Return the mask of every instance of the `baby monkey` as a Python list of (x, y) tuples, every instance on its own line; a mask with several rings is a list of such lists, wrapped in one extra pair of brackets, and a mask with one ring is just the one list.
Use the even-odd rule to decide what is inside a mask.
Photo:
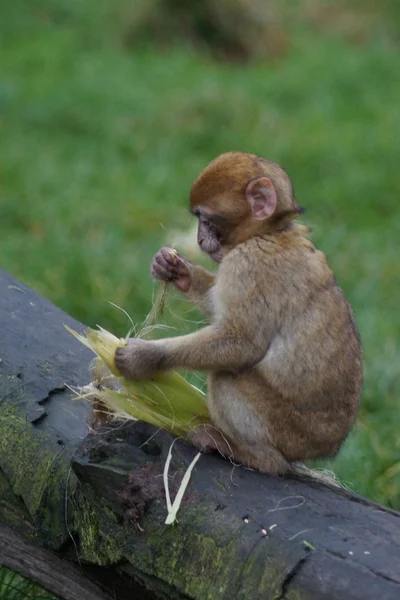
[(154, 257), (151, 268), (152, 276), (158, 280), (171, 282), (209, 317), (211, 324), (192, 334), (153, 341), (134, 339), (116, 353), (116, 364), (125, 377), (137, 379), (151, 378), (157, 371), (178, 368), (209, 371), (207, 406), (214, 426), (200, 426), (191, 433), (190, 440), (200, 451), (218, 451), (243, 465), (273, 475), (292, 472), (291, 463), (336, 455), (355, 419), (359, 404), (362, 379), (362, 356), (359, 336), (352, 311), (323, 255), (307, 237), (308, 229), (293, 220), (303, 211), (295, 199), (290, 178), (280, 165), (251, 154), (232, 152), (222, 155), (211, 162), (194, 182), (190, 194), (191, 211), (198, 219), (198, 244), (219, 266), (216, 275), (190, 262), (168, 248), (162, 248)]

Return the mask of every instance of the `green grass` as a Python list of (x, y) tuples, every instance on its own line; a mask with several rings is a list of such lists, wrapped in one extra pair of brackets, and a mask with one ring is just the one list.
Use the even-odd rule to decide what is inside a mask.
[(16, 573), (4, 568), (0, 568), (0, 600), (22, 600), (26, 599), (45, 600), (58, 600), (54, 596), (48, 593), (44, 590), (25, 579), (21, 577)]
[[(399, 424), (400, 360), (400, 269), (398, 240), (400, 232), (400, 120), (398, 107), (400, 94), (398, 50), (394, 37), (380, 30), (363, 43), (354, 43), (336, 31), (294, 23), (289, 52), (277, 62), (241, 66), (218, 63), (178, 42), (158, 53), (152, 46), (123, 50), (118, 42), (124, 15), (122, 0), (111, 2), (48, 0), (18, 0), (0, 5), (0, 33), (4, 42), (0, 60), (0, 128), (1, 140), (0, 179), (0, 266), (88, 325), (99, 324), (119, 335), (130, 327), (123, 314), (107, 304), (109, 300), (126, 309), (136, 322), (142, 320), (150, 308), (154, 288), (149, 275), (150, 259), (160, 245), (169, 242), (171, 229), (187, 228), (191, 222), (187, 209), (189, 184), (209, 160), (225, 150), (251, 151), (282, 163), (292, 176), (298, 201), (308, 209), (303, 221), (312, 225), (314, 242), (326, 253), (340, 283), (354, 307), (364, 346), (365, 378), (362, 407), (356, 427), (332, 467), (355, 491), (400, 509), (400, 447)], [(173, 316), (169, 320), (185, 332), (196, 326)], [(172, 311), (182, 313), (182, 304), (174, 301)], [(184, 318), (197, 319), (192, 312)]]

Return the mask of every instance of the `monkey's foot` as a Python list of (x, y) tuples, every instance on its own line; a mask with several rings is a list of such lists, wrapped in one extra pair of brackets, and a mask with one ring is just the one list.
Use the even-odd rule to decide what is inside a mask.
[(198, 426), (189, 432), (187, 436), (187, 441), (198, 449), (201, 453), (208, 453), (217, 452), (226, 457), (232, 457), (233, 453), (233, 450), (227, 438), (213, 425), (204, 424)]

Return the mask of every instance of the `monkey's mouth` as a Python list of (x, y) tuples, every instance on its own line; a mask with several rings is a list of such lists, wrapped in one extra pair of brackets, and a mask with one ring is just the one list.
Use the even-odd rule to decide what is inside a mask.
[(219, 248), (219, 249), (213, 252), (210, 252), (208, 253), (211, 259), (215, 262), (221, 262), (223, 255), (221, 248)]
[(217, 253), (220, 249), (220, 243), (218, 239), (214, 236), (199, 236), (198, 241), (201, 250), (211, 256), (212, 254)]

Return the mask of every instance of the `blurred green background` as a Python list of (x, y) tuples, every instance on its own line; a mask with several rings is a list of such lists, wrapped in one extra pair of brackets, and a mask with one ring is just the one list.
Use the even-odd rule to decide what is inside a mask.
[[(124, 314), (108, 304), (114, 302), (140, 323), (149, 311), (155, 286), (148, 275), (151, 257), (162, 244), (174, 244), (176, 232), (185, 232), (192, 223), (187, 209), (190, 184), (204, 166), (219, 153), (230, 150), (254, 152), (281, 163), (291, 175), (299, 203), (308, 209), (303, 221), (313, 227), (313, 239), (325, 253), (353, 307), (362, 336), (365, 360), (365, 383), (359, 420), (338, 458), (330, 465), (342, 481), (361, 494), (400, 509), (400, 460), (399, 413), (400, 371), (400, 288), (399, 284), (400, 182), (400, 7), (397, 0), (329, 1), (183, 0), (16, 0), (0, 3), (0, 134), (0, 266), (88, 325), (100, 325), (124, 335), (130, 326)], [(195, 328), (198, 315), (173, 296), (168, 302), (166, 321), (184, 332)]]

